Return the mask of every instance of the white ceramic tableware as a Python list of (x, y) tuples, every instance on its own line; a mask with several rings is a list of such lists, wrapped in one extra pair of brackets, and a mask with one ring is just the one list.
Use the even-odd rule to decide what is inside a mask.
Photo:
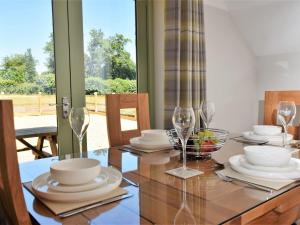
[(107, 173), (99, 173), (99, 174), (96, 178), (89, 182), (85, 184), (79, 185), (65, 185), (61, 184), (55, 180), (50, 176), (48, 178), (48, 186), (50, 190), (61, 192), (68, 192), (66, 193), (75, 192), (79, 192), (91, 190), (97, 188), (106, 183), (109, 177), (108, 177)]
[(277, 135), (281, 134), (282, 130), (282, 128), (278, 126), (268, 125), (254, 125), (253, 128), (254, 133), (258, 135), (269, 136)]
[(99, 161), (95, 159), (83, 158), (75, 158), (73, 159), (69, 159), (60, 161), (53, 163), (50, 167), (50, 172), (53, 179), (57, 181), (61, 184), (68, 185), (78, 185), (85, 184), (91, 181), (99, 175), (101, 168), (101, 166)]
[(248, 146), (244, 147), (244, 151), (246, 160), (252, 164), (261, 166), (270, 167), (278, 167), (287, 165), (291, 158), (291, 154), (290, 151), (284, 148), (272, 146), (265, 146), (256, 145), (252, 146)]
[(122, 180), (122, 176), (121, 172), (114, 168), (110, 167), (105, 167), (101, 169), (101, 174), (105, 174), (109, 177), (106, 183), (97, 188), (90, 190), (81, 192), (69, 193), (59, 192), (49, 189), (48, 179), (51, 173), (45, 173), (39, 176), (33, 180), (32, 184), (32, 188), (34, 192), (38, 197), (52, 201), (63, 202), (77, 202), (90, 200), (110, 192), (119, 186)]
[(130, 145), (134, 147), (134, 148), (148, 150), (156, 150), (161, 149), (159, 150), (167, 149), (171, 149), (173, 148), (169, 141), (170, 140), (160, 141), (145, 142), (141, 140), (140, 141), (140, 137), (134, 137), (136, 138), (132, 138), (128, 141), (130, 141)]
[(231, 157), (230, 156), (229, 161), (230, 165), (232, 169), (240, 173), (245, 175), (250, 176), (257, 178), (271, 179), (274, 181), (273, 179), (284, 180), (289, 179), (293, 179), (297, 180), (300, 179), (300, 160), (295, 158), (290, 159), (297, 163), (297, 169), (291, 171), (285, 172), (274, 172), (260, 171), (248, 169), (243, 167), (240, 163), (240, 159), (243, 155), (235, 155)]
[[(282, 134), (277, 135), (269, 136), (258, 135), (256, 134), (252, 131), (245, 131), (247, 132), (243, 132), (242, 135), (245, 139), (257, 141), (268, 141), (268, 144), (275, 145), (282, 145)], [(290, 143), (293, 139), (293, 135), (289, 134), (287, 134), (287, 142)]]
[(141, 131), (141, 135), (140, 140), (143, 141), (147, 142), (148, 141), (168, 141), (169, 139), (168, 134), (167, 136), (166, 130), (156, 129), (153, 129), (149, 130), (145, 130)]
[(243, 154), (240, 158), (240, 165), (245, 168), (252, 170), (262, 171), (271, 172), (288, 172), (297, 169), (297, 164), (295, 161), (291, 160), (287, 163), (287, 165), (279, 167), (269, 167), (256, 165), (249, 163), (246, 159), (244, 155)]

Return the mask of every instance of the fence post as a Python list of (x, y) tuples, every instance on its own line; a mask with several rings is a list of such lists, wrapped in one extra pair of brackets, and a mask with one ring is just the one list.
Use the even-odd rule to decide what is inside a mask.
[(38, 93), (38, 97), (39, 111), (39, 115), (43, 114), (42, 113), (42, 108), (41, 103), (42, 93), (40, 92)]
[(97, 92), (94, 92), (94, 98), (95, 108), (95, 112), (98, 112), (97, 101)]

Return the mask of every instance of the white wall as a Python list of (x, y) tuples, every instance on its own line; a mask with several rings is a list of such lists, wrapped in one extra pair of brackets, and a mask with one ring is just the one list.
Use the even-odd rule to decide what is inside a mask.
[(259, 123), (263, 123), (263, 106), (264, 95), (265, 91), (290, 90), (300, 90), (300, 29), (298, 29), (298, 21), (300, 21), (300, 1), (289, 0), (281, 1), (272, 0), (252, 1), (248, 0), (236, 1), (225, 0), (226, 5), (234, 21), (241, 33), (256, 56), (257, 65), (257, 101), (260, 105), (258, 115)]
[(264, 100), (264, 92), (267, 90), (300, 90), (300, 52), (296, 53), (291, 53), (274, 55), (262, 56), (257, 57), (258, 73), (258, 96), (259, 100)]
[[(215, 102), (216, 108), (216, 114), (213, 120), (212, 126), (226, 129), (232, 132), (240, 132), (250, 129), (252, 125), (256, 123), (257, 119), (257, 111), (258, 109), (256, 91), (256, 79), (255, 58), (253, 53), (248, 47), (246, 42), (242, 36), (224, 5), (220, 4), (221, 8), (216, 5), (208, 4), (210, 0), (204, 1), (204, 10), (206, 45), (207, 73), (207, 92), (208, 100)], [(219, 1), (213, 1), (216, 3)]]

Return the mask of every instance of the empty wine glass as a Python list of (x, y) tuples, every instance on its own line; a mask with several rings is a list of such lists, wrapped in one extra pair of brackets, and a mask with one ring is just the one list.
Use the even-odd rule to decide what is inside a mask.
[(290, 101), (280, 101), (278, 105), (277, 116), (278, 119), (282, 125), (284, 129), (283, 138), (283, 146), (286, 147), (287, 145), (287, 128), (290, 123), (292, 123), (293, 119), (295, 118), (296, 112), (296, 106), (294, 102)]
[(193, 131), (195, 124), (195, 117), (194, 112), (192, 107), (191, 107), (184, 108), (179, 106), (175, 108), (172, 119), (173, 124), (177, 134), (180, 140), (182, 145), (183, 155), (183, 166), (176, 171), (177, 175), (185, 178), (190, 176), (193, 171), (195, 174), (195, 170), (186, 168), (186, 148), (187, 142), (189, 138)]
[(200, 109), (201, 109), (200, 112), (201, 117), (204, 123), (205, 128), (209, 128), (209, 125), (212, 120), (213, 117), (215, 113), (215, 104), (213, 102), (207, 101), (205, 101), (205, 100), (201, 102)]
[(82, 141), (85, 134), (87, 130), (89, 123), (90, 120), (88, 110), (84, 107), (73, 107), (70, 112), (69, 117), (69, 122), (71, 127), (73, 131), (77, 137), (79, 142), (79, 145), (80, 153), (82, 153)]

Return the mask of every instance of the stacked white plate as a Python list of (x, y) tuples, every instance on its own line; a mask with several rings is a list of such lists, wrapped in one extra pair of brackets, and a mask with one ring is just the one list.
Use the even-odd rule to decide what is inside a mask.
[[(282, 129), (282, 128), (278, 126), (264, 125), (254, 125), (252, 131), (247, 131), (242, 133), (243, 137), (249, 140), (258, 141), (268, 141), (268, 144), (275, 145), (282, 145), (283, 136)], [(291, 134), (287, 134), (287, 142), (289, 143), (292, 141), (293, 137)]]
[(229, 160), (230, 165), (232, 169), (242, 174), (249, 176), (268, 179), (300, 179), (300, 159), (292, 158), (289, 150), (283, 148), (271, 146), (248, 146), (244, 148), (245, 154), (238, 155), (232, 156)]
[(51, 165), (50, 171), (39, 176), (32, 181), (32, 188), (36, 195), (44, 199), (62, 202), (72, 202), (87, 201), (99, 196), (107, 194), (118, 187), (122, 180), (122, 175), (119, 171), (112, 167), (101, 167), (100, 162), (94, 159), (80, 158), (76, 159), (70, 159), (57, 162)]
[(158, 150), (169, 149), (173, 148), (169, 141), (169, 138), (165, 130), (153, 129), (151, 130), (145, 130), (141, 131), (142, 136), (133, 138), (130, 139), (130, 145), (135, 148), (139, 149), (148, 150)]

